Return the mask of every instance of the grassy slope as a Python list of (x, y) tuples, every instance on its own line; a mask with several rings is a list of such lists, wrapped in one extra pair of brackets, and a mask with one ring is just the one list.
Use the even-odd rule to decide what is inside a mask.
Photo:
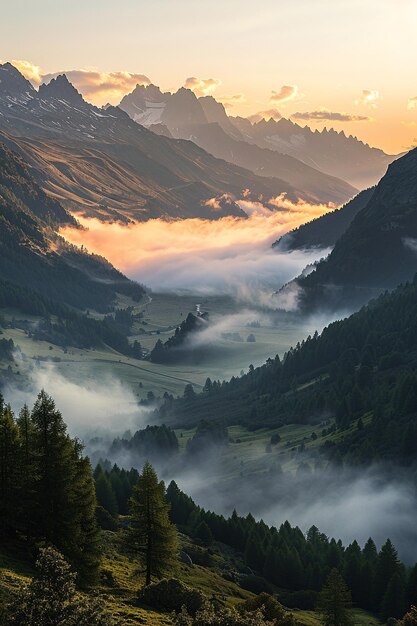
[[(104, 553), (101, 568), (101, 581), (97, 589), (118, 626), (135, 626), (139, 624), (153, 626), (164, 626), (172, 623), (169, 615), (152, 610), (148, 607), (135, 605), (137, 593), (144, 580), (137, 570), (137, 565), (128, 554), (124, 552), (120, 534), (105, 531), (103, 539), (103, 547)], [(239, 556), (223, 546), (215, 548), (214, 564), (209, 568), (196, 565), (190, 566), (181, 563), (178, 576), (184, 583), (199, 589), (210, 599), (214, 594), (223, 604), (231, 606), (243, 601), (252, 595), (221, 575), (222, 569), (227, 565), (232, 566), (239, 561)], [(33, 568), (23, 553), (0, 549), (0, 608), (10, 593), (16, 590), (21, 583), (28, 581), (33, 573)], [(292, 610), (299, 624), (306, 626), (321, 626), (322, 622), (319, 614), (313, 611)], [(380, 620), (360, 609), (352, 609), (353, 623), (358, 626), (379, 626)], [(185, 551), (191, 541), (182, 535), (181, 540)]]

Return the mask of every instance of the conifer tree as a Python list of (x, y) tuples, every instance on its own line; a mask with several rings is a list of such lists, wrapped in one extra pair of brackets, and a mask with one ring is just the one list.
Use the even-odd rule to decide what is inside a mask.
[(130, 544), (143, 563), (145, 576), (145, 584), (149, 585), (154, 577), (160, 577), (175, 572), (178, 562), (178, 540), (176, 528), (169, 520), (169, 505), (165, 498), (165, 487), (163, 481), (159, 481), (156, 473), (151, 464), (147, 462), (144, 467), (137, 484), (134, 488), (130, 502), (131, 521), (130, 534)]
[(390, 618), (398, 619), (403, 616), (406, 608), (405, 599), (405, 587), (404, 578), (398, 570), (393, 575), (389, 582), (382, 601), (380, 614), (385, 623)]
[(36, 463), (35, 501), (34, 518), (37, 536), (50, 542), (59, 548), (80, 573), (80, 582), (86, 584), (94, 580), (97, 570), (100, 551), (95, 516), (96, 500), (90, 462), (82, 456), (82, 446), (80, 442), (69, 437), (61, 413), (56, 409), (54, 400), (42, 390), (34, 406), (31, 417), (33, 428), (33, 446)]
[(95, 483), (96, 495), (98, 504), (114, 517), (116, 517), (118, 512), (118, 507), (115, 494), (109, 479), (103, 471), (102, 472), (101, 466), (98, 466), (95, 473)]
[(351, 621), (348, 609), (351, 607), (351, 595), (341, 575), (338, 570), (334, 568), (331, 571), (326, 581), (320, 594), (318, 606), (323, 616), (323, 621), (325, 626), (350, 626)]
[(397, 552), (391, 541), (388, 539), (382, 547), (378, 555), (375, 578), (375, 589), (374, 606), (376, 610), (380, 609), (382, 601), (387, 590), (388, 585), (394, 574), (400, 570), (400, 564)]
[(20, 453), (20, 437), (19, 430), (15, 422), (10, 406), (4, 406), (3, 398), (0, 395), (0, 529), (4, 533), (15, 529), (17, 525), (17, 514), (19, 507), (19, 484), (21, 477), (21, 473), (19, 469)]

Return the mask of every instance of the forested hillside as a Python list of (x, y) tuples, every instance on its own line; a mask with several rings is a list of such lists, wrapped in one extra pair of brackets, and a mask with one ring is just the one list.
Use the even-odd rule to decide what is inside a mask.
[(201, 419), (220, 420), (228, 424), (243, 424), (252, 429), (294, 423), (319, 423), (326, 417), (335, 416), (338, 428), (342, 431), (366, 415), (373, 417), (354, 434), (328, 447), (327, 451), (331, 458), (339, 453), (351, 461), (369, 463), (376, 459), (391, 459), (408, 464), (413, 463), (417, 445), (416, 415), (417, 407), (417, 277), (413, 282), (399, 287), (392, 293), (386, 293), (348, 318), (331, 324), (319, 335), (310, 336), (286, 353), (282, 360), (277, 356), (258, 368), (249, 367), (249, 373), (239, 378), (232, 378), (229, 382), (209, 381), (202, 394), (187, 394), (181, 399), (174, 401), (166, 400), (160, 410), (161, 417), (181, 426), (195, 424)]
[[(4, 624), (30, 626), (59, 624), (62, 614), (76, 626), (150, 624), (194, 624), (190, 619), (197, 614), (195, 624), (247, 626), (295, 626), (296, 622), (308, 625), (301, 610), (318, 608), (317, 619), (332, 612), (325, 602), (326, 592), (335, 603), (337, 584), (343, 588), (346, 599), (336, 606), (349, 617), (350, 597), (356, 606), (374, 613), (384, 620), (401, 617), (417, 599), (417, 569), (403, 566), (390, 539), (378, 550), (371, 537), (362, 548), (355, 540), (348, 546), (323, 534), (314, 526), (305, 534), (285, 521), (279, 528), (271, 527), (249, 515), (242, 517), (235, 512), (228, 518), (200, 507), (172, 481), (167, 489), (150, 464), (146, 462), (142, 471), (127, 471), (105, 461), (97, 466), (94, 473), (79, 441), (68, 436), (63, 418), (52, 398), (42, 391), (31, 410), (24, 405), (18, 416), (0, 398), (0, 613)], [(285, 611), (278, 600), (298, 612), (294, 615)], [(26, 574), (19, 580), (12, 568), (22, 571)], [(204, 613), (206, 621), (216, 614), (218, 622), (201, 621)], [(29, 573), (33, 579), (28, 587), (23, 584)], [(51, 616), (50, 623), (44, 621), (46, 613)]]
[(316, 270), (307, 276), (297, 279), (297, 283), (301, 288), (301, 305), (308, 309), (312, 307), (319, 307), (336, 310), (345, 307), (355, 307), (368, 301), (372, 297), (386, 289), (392, 289), (402, 282), (413, 278), (417, 268), (417, 210), (417, 149), (414, 149), (390, 165), (387, 172), (375, 189), (365, 208), (359, 211), (349, 227), (338, 240), (330, 255), (317, 266)]
[(375, 188), (373, 187), (361, 192), (346, 204), (341, 207), (310, 221), (287, 233), (274, 243), (272, 247), (279, 250), (290, 251), (298, 249), (325, 248), (332, 248), (338, 240), (348, 228), (359, 211), (365, 207), (371, 198)]

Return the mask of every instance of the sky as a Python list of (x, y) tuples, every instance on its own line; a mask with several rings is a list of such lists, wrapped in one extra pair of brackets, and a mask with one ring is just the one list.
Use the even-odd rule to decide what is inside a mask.
[(211, 94), (224, 103), (230, 115), (251, 116), (260, 112), (273, 111), (314, 128), (335, 127), (395, 154), (417, 143), (417, 49), (415, 33), (417, 29), (417, 0), (258, 0), (140, 0), (71, 0), (0, 0), (2, 31), (0, 46), (0, 60), (17, 60), (36, 83), (58, 72), (67, 72), (86, 99), (97, 104), (116, 103), (139, 82), (153, 82), (169, 92), (187, 84), (199, 94)]

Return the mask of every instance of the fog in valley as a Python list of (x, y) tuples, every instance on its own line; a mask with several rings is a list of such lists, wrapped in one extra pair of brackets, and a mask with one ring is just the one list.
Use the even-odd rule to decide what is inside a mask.
[(218, 220), (189, 219), (185, 221), (173, 221), (153, 220), (128, 226), (104, 223), (96, 219), (80, 220), (86, 230), (68, 229), (62, 230), (63, 237), (77, 245), (83, 245), (91, 252), (103, 255), (131, 278), (144, 284), (156, 292), (173, 291), (186, 291), (198, 294), (229, 294), (248, 304), (276, 308), (278, 304), (271, 299), (271, 293), (302, 272), (305, 267), (327, 255), (330, 250), (318, 250), (306, 252), (279, 253), (271, 248), (272, 243), (289, 230), (323, 213), (323, 207), (310, 207), (308, 213), (303, 203), (302, 209), (277, 211), (264, 213), (254, 212), (246, 219), (229, 217)]
[[(298, 293), (292, 287), (277, 295), (276, 291), (310, 265), (328, 254), (329, 250), (287, 253), (274, 251), (270, 246), (282, 234), (306, 220), (324, 212), (325, 207), (293, 206), (286, 211), (272, 212), (259, 203), (248, 203), (245, 207), (248, 219), (226, 218), (217, 221), (193, 220), (168, 222), (155, 220), (126, 227), (119, 224), (105, 224), (96, 220), (81, 220), (84, 229), (65, 229), (64, 236), (75, 245), (84, 245), (89, 251), (104, 255), (130, 277), (143, 283), (156, 292), (192, 293), (198, 297), (219, 294), (231, 296), (238, 304), (234, 313), (212, 316), (205, 329), (187, 338), (183, 350), (190, 350), (204, 346), (219, 346), (237, 328), (267, 327), (279, 334), (283, 313), (277, 313), (278, 308), (291, 312), (297, 311)], [(299, 455), (297, 451), (266, 453), (264, 444), (243, 452), (233, 440), (226, 449), (206, 450), (202, 458), (190, 457), (184, 449), (170, 458), (150, 458), (167, 484), (172, 479), (201, 506), (229, 516), (235, 508), (242, 516), (251, 513), (268, 524), (278, 526), (286, 520), (306, 531), (314, 524), (324, 533), (348, 543), (356, 539), (362, 546), (370, 535), (380, 546), (389, 536), (398, 548), (402, 559), (409, 563), (417, 558), (415, 520), (417, 513), (417, 497), (409, 477), (394, 468), (346, 469), (329, 465), (321, 456)], [(100, 379), (93, 371), (81, 381), (73, 371), (70, 381), (54, 363), (31, 365), (28, 386), (22, 390), (7, 389), (5, 396), (17, 412), (24, 402), (32, 406), (39, 389), (44, 388), (53, 396), (67, 423), (70, 435), (82, 438), (94, 464), (102, 457), (127, 468), (141, 468), (147, 458), (127, 451), (111, 452), (114, 438), (127, 436), (156, 422), (155, 404), (141, 405), (131, 387), (110, 371)], [(347, 314), (344, 310), (331, 318), (323, 315), (296, 320), (294, 336), (301, 341), (309, 332), (320, 331), (330, 322)], [(276, 352), (271, 345), (262, 358), (273, 357)], [(240, 362), (239, 369), (247, 370), (249, 362)]]
[[(278, 526), (286, 520), (306, 531), (314, 524), (325, 534), (348, 543), (356, 539), (361, 545), (371, 536), (380, 547), (388, 536), (397, 547), (401, 558), (408, 564), (417, 559), (415, 521), (417, 514), (417, 496), (410, 471), (405, 475), (400, 469), (375, 466), (370, 468), (346, 469), (330, 465), (319, 455), (300, 454), (296, 451), (266, 453), (265, 446), (254, 445), (252, 450), (240, 450), (239, 444), (232, 440), (227, 449), (206, 449), (203, 455), (189, 456), (184, 450), (169, 458), (152, 456), (151, 460), (167, 484), (172, 479), (201, 506), (228, 516), (236, 509), (239, 514), (245, 515), (249, 513), (271, 525)], [(52, 395), (68, 426), (69, 433), (82, 439), (86, 446), (86, 451), (96, 464), (101, 457), (126, 468), (135, 467), (140, 470), (147, 458), (128, 451), (111, 453), (111, 444), (116, 437), (122, 437), (155, 422), (154, 405), (140, 406), (131, 390), (114, 376), (95, 383), (75, 383), (63, 377), (52, 363), (32, 369), (30, 386), (26, 390), (6, 389), (5, 396), (17, 413), (23, 404), (33, 405), (38, 391), (43, 388)]]

